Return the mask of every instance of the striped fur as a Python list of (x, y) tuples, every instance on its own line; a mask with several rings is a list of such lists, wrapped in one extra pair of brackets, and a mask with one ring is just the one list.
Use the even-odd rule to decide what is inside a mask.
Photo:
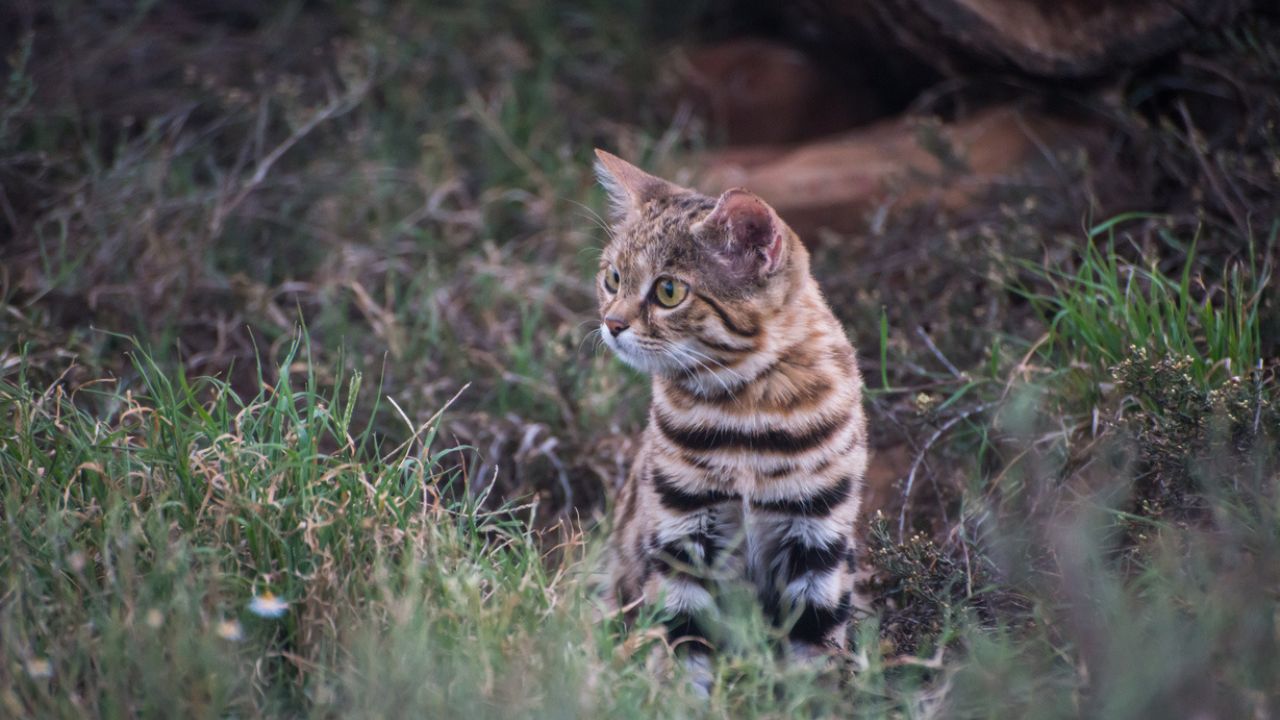
[[(623, 606), (661, 602), (669, 612), (672, 635), (699, 635), (715, 612), (713, 584), (723, 579), (752, 582), (764, 607), (787, 628), (792, 643), (809, 649), (844, 645), (853, 591), (854, 529), (868, 456), (860, 377), (853, 349), (811, 276), (808, 255), (801, 242), (764, 202), (738, 189), (716, 200), (658, 179), (601, 152), (598, 168), (617, 214), (612, 241), (603, 254), (598, 289), (606, 344), (625, 362), (653, 376), (653, 400), (638, 457), (616, 503), (611, 569), (616, 599)], [(689, 288), (682, 302), (670, 308), (658, 301), (654, 285), (669, 277)]]

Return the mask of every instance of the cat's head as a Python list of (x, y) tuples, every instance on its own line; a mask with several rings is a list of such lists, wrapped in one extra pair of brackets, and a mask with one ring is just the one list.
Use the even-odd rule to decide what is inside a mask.
[(763, 200), (743, 189), (732, 189), (714, 199), (651, 175), (610, 154), (597, 149), (597, 173), (614, 209), (610, 243), (602, 253), (597, 284), (604, 341), (624, 362), (644, 372), (674, 376), (718, 369), (733, 375), (732, 369), (767, 345), (768, 326), (792, 295), (791, 289), (808, 277), (807, 255), (795, 235)]

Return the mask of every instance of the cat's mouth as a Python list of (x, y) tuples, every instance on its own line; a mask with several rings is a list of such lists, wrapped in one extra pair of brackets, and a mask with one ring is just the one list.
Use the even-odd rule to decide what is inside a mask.
[(605, 343), (623, 362), (637, 370), (650, 374), (673, 374), (689, 372), (695, 365), (684, 356), (688, 353), (680, 347), (671, 343), (641, 337), (632, 330), (625, 330), (615, 337), (603, 323), (600, 331)]

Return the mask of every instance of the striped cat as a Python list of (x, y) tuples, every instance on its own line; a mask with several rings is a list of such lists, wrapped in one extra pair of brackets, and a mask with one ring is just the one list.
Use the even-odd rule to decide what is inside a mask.
[(653, 376), (652, 405), (638, 456), (618, 499), (611, 545), (611, 577), (616, 600), (624, 609), (661, 601), (670, 618), (670, 635), (703, 638), (716, 613), (712, 590), (717, 579), (748, 580), (771, 617), (787, 629), (792, 650), (806, 657), (844, 646), (851, 607), (854, 561), (853, 532), (868, 455), (860, 376), (853, 349), (810, 274), (808, 253), (798, 238), (763, 200), (739, 188), (713, 199), (655, 177), (599, 149), (596, 170), (614, 206), (615, 225), (601, 259), (598, 289), (604, 341), (624, 362)]

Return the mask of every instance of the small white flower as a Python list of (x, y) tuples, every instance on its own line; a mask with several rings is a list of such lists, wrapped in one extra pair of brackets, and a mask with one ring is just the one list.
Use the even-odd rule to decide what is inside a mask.
[(52, 665), (47, 659), (41, 658), (33, 658), (26, 661), (25, 668), (28, 675), (33, 679), (45, 679), (51, 677), (53, 673)]
[(152, 607), (147, 613), (145, 617), (145, 621), (148, 626), (153, 629), (157, 629), (161, 627), (164, 621), (164, 615), (157, 609)]
[(249, 603), (249, 610), (256, 615), (266, 618), (277, 618), (282, 616), (288, 609), (288, 603), (268, 591), (259, 596), (255, 596)]
[(216, 627), (216, 634), (223, 639), (232, 642), (238, 642), (243, 636), (241, 624), (236, 620), (221, 620)]

